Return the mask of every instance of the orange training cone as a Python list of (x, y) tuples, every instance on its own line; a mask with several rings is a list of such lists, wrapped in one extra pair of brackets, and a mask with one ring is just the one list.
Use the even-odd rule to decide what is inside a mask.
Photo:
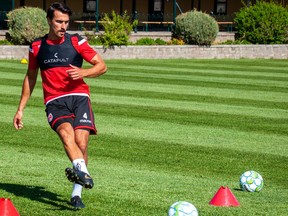
[(210, 205), (219, 206), (240, 206), (240, 205), (236, 198), (228, 187), (224, 187), (222, 185), (214, 196), (209, 203)]
[(20, 216), (20, 215), (14, 206), (10, 199), (2, 198), (0, 198), (0, 216)]

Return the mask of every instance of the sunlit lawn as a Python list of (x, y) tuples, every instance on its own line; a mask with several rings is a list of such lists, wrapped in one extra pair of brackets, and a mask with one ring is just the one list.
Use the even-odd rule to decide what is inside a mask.
[[(35, 90), (24, 114), (24, 130), (16, 131), (12, 126), (12, 120), (18, 105), (23, 78), (28, 66), (17, 61), (0, 60), (0, 171), (0, 197), (10, 198), (21, 216), (54, 215), (166, 215), (170, 205), (179, 200), (183, 200), (193, 203), (201, 215), (287, 215), (288, 186), (287, 182), (288, 146), (288, 60), (176, 60), (106, 60), (109, 70), (103, 77), (86, 80), (91, 87), (91, 96), (99, 135), (91, 137), (89, 149), (89, 171), (95, 179), (95, 188), (84, 191), (83, 198), (86, 208), (80, 211), (73, 211), (68, 204), (72, 187), (64, 175), (64, 169), (70, 165), (58, 136), (50, 129), (45, 117), (40, 76)], [(239, 190), (239, 177), (246, 170), (255, 170), (264, 177), (264, 189), (258, 193), (247, 193)], [(239, 202), (240, 207), (216, 207), (208, 204), (220, 186), (228, 186)]]

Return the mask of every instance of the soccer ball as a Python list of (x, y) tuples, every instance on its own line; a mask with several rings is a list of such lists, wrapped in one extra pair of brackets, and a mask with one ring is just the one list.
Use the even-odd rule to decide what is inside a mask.
[(254, 171), (247, 171), (243, 173), (240, 178), (240, 186), (243, 191), (255, 192), (259, 192), (263, 187), (264, 184), (262, 176), (258, 173)]
[(198, 216), (198, 212), (194, 205), (186, 201), (178, 201), (171, 205), (168, 212), (168, 216)]

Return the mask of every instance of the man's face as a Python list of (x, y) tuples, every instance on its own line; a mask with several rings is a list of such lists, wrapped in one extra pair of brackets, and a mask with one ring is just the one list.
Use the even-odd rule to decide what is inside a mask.
[(50, 39), (59, 39), (63, 37), (67, 29), (69, 22), (69, 15), (67, 14), (65, 14), (57, 10), (54, 11), (54, 16), (52, 20), (48, 18), (48, 24), (50, 25), (50, 29), (49, 33)]

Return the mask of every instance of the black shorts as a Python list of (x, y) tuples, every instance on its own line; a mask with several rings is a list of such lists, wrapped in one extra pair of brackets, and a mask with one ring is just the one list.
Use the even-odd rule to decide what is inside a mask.
[(96, 134), (97, 132), (94, 121), (94, 115), (91, 106), (90, 98), (86, 96), (71, 95), (73, 96), (67, 96), (63, 97), (53, 100), (46, 105), (46, 110), (47, 119), (52, 129), (56, 131), (57, 127), (62, 123), (69, 122), (73, 126), (74, 130), (79, 129), (85, 129), (90, 131), (90, 134)]

